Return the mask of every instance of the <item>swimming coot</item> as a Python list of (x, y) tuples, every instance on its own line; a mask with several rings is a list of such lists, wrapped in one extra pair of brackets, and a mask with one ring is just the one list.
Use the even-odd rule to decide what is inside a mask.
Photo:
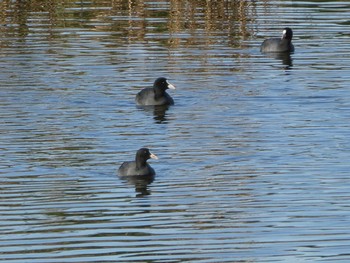
[(135, 161), (124, 162), (119, 168), (118, 171), (119, 176), (123, 177), (128, 176), (151, 176), (155, 175), (155, 171), (154, 170), (147, 162), (147, 160), (151, 158), (155, 159), (159, 159), (156, 155), (151, 153), (148, 148), (142, 148), (138, 150), (136, 154)]
[(293, 30), (287, 27), (283, 30), (282, 38), (272, 38), (264, 40), (264, 41), (261, 45), (261, 52), (292, 52), (294, 51), (294, 47), (292, 43), (291, 43), (293, 35)]
[(162, 77), (156, 79), (154, 83), (152, 88), (146, 88), (140, 91), (136, 96), (135, 100), (138, 105), (148, 106), (155, 105), (153, 106), (160, 105), (173, 105), (174, 101), (172, 97), (165, 91), (168, 89), (175, 89), (175, 86), (174, 86), (168, 82), (166, 78)]

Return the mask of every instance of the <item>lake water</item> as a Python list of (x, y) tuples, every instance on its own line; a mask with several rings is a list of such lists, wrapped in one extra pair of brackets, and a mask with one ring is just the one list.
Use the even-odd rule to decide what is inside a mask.
[[(0, 3), (0, 234), (0, 262), (12, 263), (113, 262), (350, 262), (350, 70), (349, 19), (350, 3), (343, 1), (138, 1), (24, 1), (5, 0)], [(133, 97), (141, 88), (150, 86), (158, 76), (165, 76), (178, 89), (169, 91), (176, 105), (162, 110), (136, 108)], [(115, 173), (122, 161), (133, 160), (136, 150), (145, 145), (160, 158), (149, 162), (158, 174), (153, 182), (120, 180)], [(285, 25), (294, 29), (295, 53), (284, 57), (261, 55), (259, 45), (267, 37), (280, 36)]]

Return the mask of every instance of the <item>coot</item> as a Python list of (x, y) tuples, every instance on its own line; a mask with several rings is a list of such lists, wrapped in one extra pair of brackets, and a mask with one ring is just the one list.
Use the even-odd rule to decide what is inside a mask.
[(135, 100), (138, 105), (148, 106), (155, 105), (153, 106), (160, 105), (173, 105), (174, 101), (172, 97), (165, 91), (168, 89), (175, 89), (175, 86), (169, 83), (166, 78), (162, 77), (161, 77), (157, 79), (156, 79), (154, 83), (152, 88), (146, 88), (140, 91), (136, 96)]
[(147, 162), (147, 160), (151, 158), (155, 159), (159, 158), (154, 154), (150, 152), (148, 148), (142, 148), (138, 150), (136, 154), (135, 161), (131, 161), (125, 162), (119, 167), (118, 172), (119, 176), (123, 177), (128, 176), (151, 176), (155, 175), (155, 171), (154, 170)]
[(291, 43), (293, 35), (293, 30), (287, 27), (283, 29), (283, 33), (281, 38), (272, 38), (264, 40), (264, 41), (261, 45), (261, 52), (292, 52), (294, 51), (294, 47), (292, 43)]

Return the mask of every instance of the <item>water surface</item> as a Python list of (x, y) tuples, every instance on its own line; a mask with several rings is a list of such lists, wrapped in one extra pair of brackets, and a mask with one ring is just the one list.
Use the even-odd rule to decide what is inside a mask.
[[(349, 162), (350, 70), (348, 19), (349, 4), (342, 1), (279, 1), (204, 3), (200, 1), (45, 1), (41, 4), (7, 1), (0, 3), (0, 149), (2, 157), (0, 163), (0, 262), (296, 262), (346, 262), (350, 260)], [(158, 174), (153, 182), (120, 180), (115, 172), (123, 161), (132, 160), (137, 148), (148, 146), (161, 159), (149, 161)], [(175, 105), (166, 109), (144, 109), (134, 106), (134, 96), (143, 87), (150, 86), (158, 76), (166, 76), (178, 89), (169, 91), (175, 100)], [(293, 27), (296, 52), (288, 56), (271, 56), (259, 54), (259, 45), (265, 38), (280, 35), (284, 26)]]

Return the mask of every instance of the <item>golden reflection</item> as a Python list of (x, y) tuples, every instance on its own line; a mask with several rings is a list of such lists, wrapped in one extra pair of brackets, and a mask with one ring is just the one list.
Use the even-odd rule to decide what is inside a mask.
[[(251, 35), (248, 26), (249, 22), (253, 23), (256, 13), (256, 6), (254, 2), (248, 1), (209, 1), (185, 1), (171, 0), (169, 20), (169, 31), (172, 36), (176, 36), (187, 30), (191, 35), (202, 33), (206, 42), (206, 45), (210, 46), (218, 41), (218, 36), (224, 35), (230, 39), (230, 44), (234, 46), (240, 46), (241, 42)], [(172, 46), (177, 46), (180, 42), (180, 40), (173, 37), (169, 40)], [(195, 38), (190, 39), (188, 44), (195, 44), (190, 41), (197, 41), (200, 39), (193, 37)]]
[(35, 1), (17, 0), (5, 0), (0, 2), (0, 21), (1, 31), (7, 30), (7, 32), (20, 37), (26, 37), (36, 26), (45, 27), (48, 31), (51, 38), (54, 34), (54, 28), (86, 28), (97, 31), (108, 32), (118, 37), (122, 37), (130, 42), (143, 41), (157, 41), (164, 45), (175, 47), (183, 44), (190, 45), (201, 43), (209, 46), (219, 41), (221, 36), (226, 37), (231, 45), (237, 47), (241, 46), (243, 41), (252, 34), (252, 28), (256, 15), (256, 1), (202, 0), (154, 0), (150, 1), (138, 0), (93, 0), (89, 1), (75, 0), (39, 0)]

